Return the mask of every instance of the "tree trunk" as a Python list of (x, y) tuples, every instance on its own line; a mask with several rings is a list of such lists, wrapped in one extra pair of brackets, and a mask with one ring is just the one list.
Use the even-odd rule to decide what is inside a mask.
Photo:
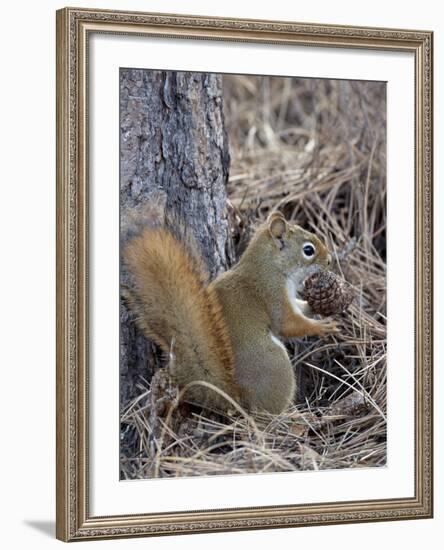
[[(200, 247), (212, 277), (228, 268), (233, 259), (226, 207), (226, 185), (229, 163), (228, 145), (224, 124), (222, 105), (222, 76), (202, 73), (171, 72), (134, 69), (120, 69), (120, 186), (121, 224), (125, 223), (125, 214), (139, 205), (161, 200), (166, 215), (178, 216), (191, 231)], [(125, 304), (121, 300), (120, 317), (120, 390), (121, 408), (137, 394), (136, 384), (141, 375), (149, 381), (159, 361), (159, 351), (137, 329)], [(127, 274), (121, 272), (121, 285), (127, 284)]]

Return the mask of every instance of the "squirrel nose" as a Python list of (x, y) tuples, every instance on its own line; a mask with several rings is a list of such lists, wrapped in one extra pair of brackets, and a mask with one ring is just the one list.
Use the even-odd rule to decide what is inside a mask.
[(327, 266), (330, 266), (332, 262), (332, 257), (330, 253), (328, 253), (327, 258)]

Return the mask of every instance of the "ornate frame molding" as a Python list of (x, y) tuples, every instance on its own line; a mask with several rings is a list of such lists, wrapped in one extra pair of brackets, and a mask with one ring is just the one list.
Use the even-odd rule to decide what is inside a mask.
[[(271, 21), (240, 20), (236, 19), (65, 8), (57, 12), (57, 507), (57, 537), (65, 541), (100, 538), (175, 534), (355, 522), (424, 518), (431, 517), (433, 512), (432, 417), (432, 190), (432, 76), (433, 32), (422, 31), (308, 24)], [(416, 135), (416, 205), (415, 220), (416, 242), (416, 393), (415, 397), (416, 441), (416, 474), (414, 498), (305, 505), (127, 516), (91, 517), (88, 512), (87, 423), (87, 275), (86, 271), (87, 243), (86, 114), (86, 46), (89, 32), (106, 32), (202, 39), (272, 43), (303, 44), (314, 46), (347, 47), (411, 52), (415, 55), (416, 78), (415, 101)]]

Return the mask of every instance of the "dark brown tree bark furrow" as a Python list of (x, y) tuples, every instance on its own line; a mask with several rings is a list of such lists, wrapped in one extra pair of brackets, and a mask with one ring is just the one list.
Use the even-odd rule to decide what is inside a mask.
[[(226, 185), (229, 163), (228, 144), (223, 121), (221, 76), (205, 74), (128, 69), (122, 69), (120, 73), (120, 182), (121, 224), (125, 224), (125, 216), (135, 208), (155, 200), (161, 203), (166, 216), (180, 219), (188, 228), (200, 247), (212, 277), (225, 270), (232, 261), (226, 205)], [(140, 375), (149, 380), (159, 359), (157, 351), (136, 328), (123, 301), (120, 314), (121, 334), (120, 372), (121, 376), (121, 406), (136, 394), (135, 384)], [(122, 272), (120, 282), (124, 285), (128, 282), (126, 273)]]

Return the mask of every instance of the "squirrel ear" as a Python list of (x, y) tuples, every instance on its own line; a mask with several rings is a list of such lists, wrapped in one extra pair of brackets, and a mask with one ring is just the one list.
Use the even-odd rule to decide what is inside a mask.
[(273, 212), (268, 218), (267, 222), (268, 224), (268, 229), (271, 235), (275, 239), (281, 239), (285, 234), (287, 230), (287, 223), (283, 215), (279, 212)]

